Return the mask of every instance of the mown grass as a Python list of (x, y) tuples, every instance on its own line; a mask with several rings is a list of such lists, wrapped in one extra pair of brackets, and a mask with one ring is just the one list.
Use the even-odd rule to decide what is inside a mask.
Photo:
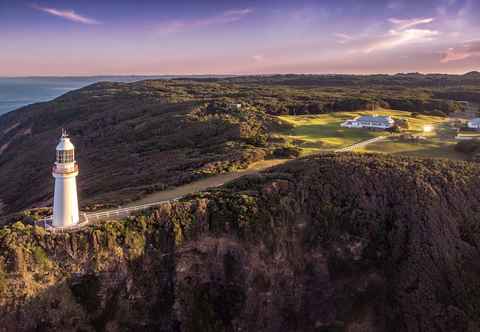
[(358, 152), (369, 152), (384, 153), (398, 155), (421, 157), (446, 158), (457, 160), (465, 160), (465, 156), (454, 149), (456, 142), (449, 140), (441, 140), (437, 138), (429, 138), (431, 139), (417, 142), (401, 142), (389, 140), (371, 144), (355, 151)]
[[(342, 122), (363, 115), (370, 115), (374, 114), (383, 115), (389, 115), (395, 118), (400, 118), (407, 119), (409, 123), (409, 129), (405, 132), (415, 134), (421, 134), (425, 136), (435, 137), (437, 132), (427, 133), (423, 133), (424, 125), (431, 125), (437, 127), (441, 127), (446, 120), (442, 117), (422, 115), (412, 116), (412, 112), (379, 109), (375, 111), (343, 112), (316, 115), (296, 116), (280, 116), (280, 119), (292, 125), (293, 129), (286, 134), (285, 136), (289, 142), (302, 148), (303, 154), (307, 154), (337, 149), (379, 136), (388, 135), (386, 131), (380, 131), (361, 129), (343, 128), (340, 126)], [(391, 150), (395, 151), (395, 147), (390, 147)]]
[(460, 137), (467, 137), (480, 138), (480, 132), (470, 131), (464, 131), (466, 132), (462, 132), (457, 135)]

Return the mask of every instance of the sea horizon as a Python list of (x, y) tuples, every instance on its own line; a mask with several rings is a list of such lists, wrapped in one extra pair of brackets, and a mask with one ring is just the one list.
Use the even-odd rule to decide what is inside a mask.
[(61, 96), (67, 92), (82, 88), (86, 86), (106, 80), (116, 82), (130, 83), (144, 79), (156, 78), (159, 79), (166, 79), (166, 76), (118, 76), (100, 75), (98, 76), (52, 76), (4, 77), (0, 77), (0, 116), (26, 106), (41, 102), (46, 102)]
[(26, 106), (36, 103), (49, 101), (58, 97), (68, 92), (96, 83), (103, 81), (130, 83), (147, 79), (155, 79), (192, 78), (229, 77), (234, 75), (206, 75), (105, 75), (83, 76), (0, 76), (0, 116)]

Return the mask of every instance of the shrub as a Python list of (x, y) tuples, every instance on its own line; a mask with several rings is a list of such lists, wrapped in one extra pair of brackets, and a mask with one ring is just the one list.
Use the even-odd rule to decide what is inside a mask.
[(299, 156), (300, 154), (300, 149), (293, 147), (280, 147), (282, 148), (278, 148), (273, 151), (273, 156), (277, 158), (295, 158)]
[(4, 271), (0, 270), (0, 294), (1, 294), (5, 291), (7, 283), (6, 280), (6, 275)]
[(39, 265), (45, 268), (46, 268), (49, 266), (50, 262), (48, 257), (44, 250), (40, 247), (34, 247), (32, 250), (32, 252), (35, 262)]
[(387, 130), (393, 133), (400, 133), (402, 131), (401, 127), (395, 124), (394, 126)]
[(467, 140), (461, 141), (455, 145), (455, 150), (464, 154), (473, 155), (477, 153), (480, 152), (480, 140), (472, 139), (473, 140)]
[(395, 119), (395, 125), (399, 127), (400, 128), (405, 129), (409, 129), (409, 123), (408, 119), (404, 119), (400, 118), (401, 119)]

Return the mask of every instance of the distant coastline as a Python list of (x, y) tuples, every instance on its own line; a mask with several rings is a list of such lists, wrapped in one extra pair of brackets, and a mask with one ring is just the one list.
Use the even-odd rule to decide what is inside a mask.
[(127, 83), (149, 79), (195, 78), (222, 77), (228, 77), (224, 75), (163, 75), (147, 76), (139, 75), (117, 76), (102, 75), (98, 76), (42, 76), (20, 77), (0, 77), (0, 116), (4, 114), (34, 103), (48, 101), (58, 97), (72, 90), (78, 89), (88, 85), (102, 81), (122, 82)]
[(58, 97), (69, 91), (81, 88), (88, 85), (101, 81), (132, 82), (144, 79), (156, 78), (159, 79), (167, 77), (125, 76), (91, 76), (87, 77), (0, 77), (0, 115), (13, 111), (24, 106), (39, 102), (44, 102)]

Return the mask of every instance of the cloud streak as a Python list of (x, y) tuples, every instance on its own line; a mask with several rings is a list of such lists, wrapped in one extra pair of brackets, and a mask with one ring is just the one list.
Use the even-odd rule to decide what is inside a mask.
[(349, 53), (363, 52), (368, 54), (373, 52), (392, 49), (410, 44), (427, 42), (432, 41), (439, 35), (439, 31), (435, 30), (419, 28), (416, 26), (432, 23), (435, 18), (423, 18), (401, 19), (391, 18), (387, 20), (393, 27), (385, 33), (374, 36), (363, 35), (359, 36), (353, 36), (341, 33), (334, 34), (338, 44), (349, 44), (355, 48), (350, 49)]
[(100, 22), (94, 19), (78, 14), (74, 11), (72, 10), (64, 10), (48, 7), (44, 7), (36, 5), (32, 5), (32, 8), (49, 14), (58, 17), (77, 23), (92, 25), (100, 24)]
[(394, 24), (396, 29), (399, 30), (403, 30), (415, 27), (419, 25), (428, 24), (433, 22), (435, 18), (422, 18), (404, 19), (390, 18), (389, 21), (390, 23)]
[(388, 34), (370, 42), (370, 43), (364, 50), (365, 53), (370, 53), (375, 51), (392, 49), (408, 44), (426, 42), (432, 41), (440, 33), (436, 30), (420, 29), (407, 29), (405, 30), (390, 30)]
[(443, 63), (447, 63), (455, 61), (459, 61), (467, 59), (476, 56), (480, 56), (480, 41), (473, 41), (465, 44), (458, 47), (448, 49), (445, 53), (441, 61)]
[(358, 35), (351, 35), (343, 33), (334, 33), (337, 44), (342, 44), (351, 46), (347, 53), (356, 53), (360, 52), (369, 54), (373, 52), (393, 49), (411, 44), (428, 42), (432, 41), (440, 34), (439, 31), (426, 28), (420, 28), (417, 26), (431, 23), (436, 19), (432, 18), (417, 18), (405, 19), (390, 18), (387, 20), (392, 26), (387, 32), (381, 33), (375, 36), (371, 36), (370, 33)]
[(343, 33), (335, 33), (334, 35), (337, 39), (337, 43), (341, 44), (345, 44), (353, 40), (355, 38), (347, 34)]
[(251, 14), (253, 10), (249, 8), (234, 10), (229, 10), (224, 12), (219, 15), (204, 18), (200, 19), (184, 20), (176, 20), (168, 21), (160, 25), (158, 29), (158, 32), (165, 34), (175, 33), (198, 28), (202, 28), (210, 26), (228, 24), (236, 22), (240, 20), (246, 16)]

